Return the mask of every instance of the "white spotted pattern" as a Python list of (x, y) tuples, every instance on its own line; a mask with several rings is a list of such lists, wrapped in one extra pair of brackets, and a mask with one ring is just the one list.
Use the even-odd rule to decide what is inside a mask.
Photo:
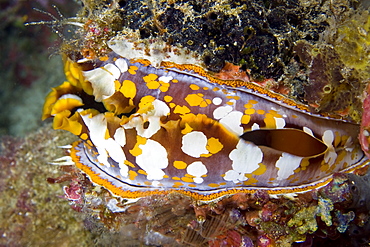
[(195, 183), (199, 184), (203, 182), (203, 180), (202, 176), (207, 174), (207, 172), (208, 172), (206, 167), (202, 162), (198, 161), (192, 163), (187, 166), (186, 170), (188, 174), (193, 176), (195, 177), (193, 179)]
[(161, 81), (165, 83), (169, 83), (173, 78), (172, 76), (162, 76), (158, 78), (158, 81)]
[(233, 170), (226, 171), (224, 179), (227, 181), (232, 181), (235, 183), (247, 180), (245, 176), (246, 173), (251, 173), (259, 168), (259, 163), (262, 162), (263, 156), (262, 150), (254, 144), (246, 142), (241, 139), (238, 143), (235, 149), (230, 152), (229, 157), (232, 161), (232, 166)]
[(199, 131), (192, 131), (192, 132), (185, 134), (182, 138), (182, 146), (181, 148), (184, 153), (188, 155), (193, 157), (198, 158), (203, 154), (207, 154), (209, 153), (207, 149), (206, 150), (207, 142), (207, 138), (204, 133), (203, 133)]
[(296, 156), (288, 153), (283, 152), (281, 157), (277, 160), (276, 165), (277, 168), (279, 169), (277, 175), (278, 175), (277, 180), (284, 180), (288, 178), (289, 176), (294, 174), (294, 170), (298, 168), (303, 158), (303, 157)]
[(243, 129), (241, 126), (241, 121), (243, 114), (242, 112), (238, 111), (233, 111), (233, 108), (229, 105), (225, 105), (227, 106), (221, 106), (217, 108), (213, 111), (213, 115), (215, 119), (218, 119), (220, 123), (226, 127), (229, 130), (233, 132), (238, 135), (244, 134), (243, 133)]
[(241, 127), (241, 121), (243, 114), (242, 112), (236, 111), (232, 111), (218, 121), (228, 129), (238, 135), (242, 135), (244, 130), (243, 131), (243, 127)]
[(231, 106), (227, 105), (225, 106), (221, 106), (217, 108), (213, 111), (213, 115), (215, 119), (220, 119), (226, 116), (227, 114), (231, 112), (233, 108)]
[(119, 77), (121, 73), (119, 68), (113, 64), (107, 64), (102, 68), (98, 68), (88, 71), (84, 71), (83, 74), (85, 78), (86, 79), (91, 82), (91, 83), (93, 90), (93, 94), (95, 97), (95, 101), (100, 102), (104, 99), (109, 97), (113, 95), (115, 91), (115, 82)]
[(326, 130), (323, 135), (322, 139), (325, 144), (327, 145), (328, 149), (326, 153), (325, 154), (324, 159), (327, 164), (332, 165), (335, 163), (337, 156), (337, 154), (334, 147), (333, 148), (334, 135), (333, 131), (329, 130)]
[(119, 68), (120, 72), (123, 73), (127, 71), (128, 70), (128, 66), (126, 61), (124, 60), (126, 59), (120, 58), (115, 61), (115, 65)]
[(215, 105), (220, 105), (222, 103), (222, 99), (218, 97), (214, 97), (216, 98), (213, 98), (212, 103)]
[(147, 180), (161, 180), (165, 174), (162, 169), (165, 169), (168, 165), (168, 161), (167, 152), (165, 148), (159, 143), (153, 140), (148, 139), (145, 144), (138, 145), (142, 152), (142, 153), (136, 157), (136, 162), (147, 174)]
[(309, 128), (304, 126), (303, 129), (304, 132), (314, 137), (312, 130)]
[(107, 131), (107, 121), (104, 114), (99, 114), (91, 118), (89, 115), (81, 115), (81, 116), (87, 127), (89, 129), (90, 139), (97, 149), (99, 154), (97, 157), (98, 161), (108, 167), (112, 166), (109, 164), (108, 159), (110, 157), (117, 162), (120, 168), (120, 172), (123, 177), (128, 177), (128, 167), (124, 163), (126, 157), (124, 152), (120, 144), (111, 138), (105, 139), (105, 134)]
[(118, 143), (119, 143), (120, 146), (124, 147), (126, 144), (126, 139), (125, 130), (122, 128), (117, 128), (114, 135), (114, 140)]
[(251, 126), (251, 130), (253, 131), (254, 130), (259, 130), (260, 128), (259, 124), (255, 123)]
[(282, 118), (280, 118), (274, 117), (276, 126), (276, 129), (280, 129), (284, 128), (286, 123), (284, 119)]
[[(133, 115), (129, 122), (124, 125), (123, 125), (125, 129), (129, 129), (134, 128), (136, 129), (138, 135), (142, 137), (149, 138), (159, 131), (161, 127), (161, 123), (160, 118), (169, 114), (170, 110), (168, 106), (164, 102), (157, 99), (152, 102), (152, 104), (154, 109), (153, 110), (146, 113)], [(149, 123), (148, 125), (144, 127), (144, 125), (147, 121)]]

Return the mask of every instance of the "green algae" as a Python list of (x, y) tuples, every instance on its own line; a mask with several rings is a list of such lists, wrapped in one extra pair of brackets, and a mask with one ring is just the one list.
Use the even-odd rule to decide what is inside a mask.
[(370, 17), (368, 11), (364, 11), (345, 22), (338, 28), (337, 33), (337, 39), (335, 42), (335, 49), (340, 56), (344, 64), (350, 68), (358, 70), (367, 70), (367, 74), (370, 72), (369, 67), (370, 45)]
[(318, 203), (317, 211), (317, 215), (320, 216), (322, 221), (324, 221), (327, 226), (331, 226), (332, 224), (332, 217), (330, 213), (334, 208), (334, 206), (331, 200), (329, 199), (324, 198), (320, 197)]
[(288, 226), (291, 227), (295, 227), (298, 233), (302, 234), (311, 233), (315, 232), (318, 228), (317, 222), (316, 219), (316, 214), (317, 206), (310, 206), (301, 209), (295, 214), (294, 214), (293, 218), (288, 221)]
[(0, 202), (0, 231), (2, 235), (0, 239), (0, 245), (25, 246), (91, 246), (93, 243), (91, 235), (84, 227), (82, 219), (77, 212), (73, 211), (67, 201), (62, 197), (63, 193), (61, 184), (50, 184), (46, 181), (48, 177), (57, 177), (61, 175), (58, 167), (48, 164), (54, 159), (64, 155), (63, 150), (56, 147), (70, 143), (75, 137), (63, 131), (59, 131), (51, 130), (50, 124), (36, 132), (27, 136), (24, 140), (11, 139), (3, 140), (2, 145), (2, 154), (0, 162), (1, 168), (1, 186), (0, 195), (2, 199)]
[(336, 114), (358, 123), (360, 122), (362, 113), (362, 95), (370, 78), (369, 56), (370, 54), (370, 36), (367, 31), (370, 31), (370, 16), (368, 11), (362, 10), (353, 11), (348, 11), (348, 15), (337, 20), (332, 19), (319, 41), (314, 43), (303, 40), (297, 41), (294, 49), (299, 61), (306, 69), (307, 83), (300, 83), (292, 84), (288, 82), (292, 90), (291, 94), (298, 94), (303, 95), (303, 99), (318, 112)]
[[(147, 246), (140, 239), (156, 238), (158, 235), (146, 232), (146, 228), (138, 228), (133, 219), (126, 220), (117, 214), (112, 213), (105, 207), (98, 209), (84, 203), (83, 208), (75, 211), (72, 204), (64, 197), (63, 186), (67, 186), (71, 181), (67, 179), (64, 183), (48, 183), (46, 179), (74, 175), (64, 171), (59, 166), (50, 164), (53, 160), (67, 155), (66, 150), (59, 147), (73, 143), (77, 137), (63, 130), (53, 130), (50, 123), (23, 138), (6, 137), (1, 140), (0, 144), (0, 223), (0, 246), (86, 246)], [(83, 189), (90, 190), (92, 186), (102, 198), (111, 198), (110, 194), (105, 190), (90, 184), (84, 185)], [(147, 208), (148, 212), (152, 212), (152, 208)], [(75, 176), (84, 177), (81, 173)], [(99, 199), (97, 194), (94, 199)], [(170, 246), (177, 246), (175, 243)]]

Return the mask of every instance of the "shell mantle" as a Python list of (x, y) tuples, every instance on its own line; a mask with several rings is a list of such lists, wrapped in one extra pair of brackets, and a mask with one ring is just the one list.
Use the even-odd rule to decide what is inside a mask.
[(351, 172), (368, 164), (357, 140), (359, 126), (342, 120), (310, 113), (308, 108), (278, 94), (267, 90), (251, 82), (238, 80), (221, 80), (197, 66), (189, 64), (183, 65), (171, 62), (163, 62), (158, 66), (152, 66), (152, 61), (122, 57), (118, 41), (109, 43), (115, 50), (107, 56), (93, 61), (65, 59), (65, 73), (68, 81), (57, 87), (47, 96), (44, 107), (43, 118), (53, 117), (53, 128), (67, 130), (80, 137), (81, 141), (74, 143), (71, 149), (71, 156), (77, 167), (86, 173), (93, 182), (101, 185), (116, 195), (130, 200), (149, 195), (176, 192), (188, 195), (198, 200), (208, 201), (240, 192), (252, 193), (258, 190), (265, 190), (271, 195), (304, 192), (327, 185), (335, 172)]

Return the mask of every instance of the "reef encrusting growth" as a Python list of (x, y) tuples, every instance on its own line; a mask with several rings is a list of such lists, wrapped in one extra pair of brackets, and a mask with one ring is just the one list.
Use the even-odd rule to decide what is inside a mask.
[[(65, 43), (63, 50), (67, 53), (78, 50), (83, 57), (93, 58), (104, 55), (110, 51), (106, 42), (120, 32), (132, 37), (139, 42), (154, 43), (166, 42), (164, 47), (174, 46), (187, 49), (196, 53), (209, 71), (219, 72), (228, 62), (239, 66), (250, 75), (253, 81), (260, 81), (270, 88), (287, 94), (292, 97), (313, 107), (316, 111), (336, 113), (358, 122), (361, 117), (361, 94), (369, 77), (369, 69), (366, 65), (369, 14), (358, 1), (267, 1), (248, 1), (166, 1), (113, 1), (109, 2), (91, 1), (84, 1), (84, 6), (78, 17), (83, 28), (78, 30), (75, 38)], [(359, 63), (353, 61), (364, 61)]]
[(92, 246), (92, 237), (89, 232), (84, 229), (82, 220), (76, 212), (72, 211), (68, 205), (64, 203), (63, 195), (60, 186), (52, 185), (47, 182), (47, 178), (51, 176), (59, 176), (64, 173), (47, 162), (63, 155), (63, 150), (56, 147), (74, 139), (74, 137), (66, 133), (59, 131), (51, 131), (49, 124), (36, 132), (23, 138), (5, 137), (1, 138), (0, 155), (0, 219), (1, 223), (0, 230), (0, 246), (23, 246), (27, 245), (48, 246), (53, 245), (57, 246), (68, 245)]
[(364, 56), (369, 53), (369, 23), (370, 17), (368, 11), (362, 11), (351, 14), (351, 17), (342, 21), (330, 20), (331, 25), (324, 32), (320, 41), (313, 44), (305, 40), (301, 40), (297, 42), (294, 50), (301, 67), (305, 68), (303, 73), (308, 79), (306, 83), (302, 84), (303, 99), (310, 105), (320, 111), (325, 112), (334, 112), (357, 121), (361, 120), (361, 107), (363, 99), (362, 93), (365, 89), (370, 77), (370, 69), (368, 65), (367, 60)]
[[(359, 175), (349, 174), (337, 174), (329, 185), (321, 189), (291, 197), (271, 198), (265, 191), (258, 191), (253, 194), (240, 193), (211, 203), (201, 203), (181, 194), (157, 195), (140, 199), (134, 203), (127, 203), (124, 199), (113, 197), (106, 189), (94, 187), (87, 179), (80, 176), (70, 177), (69, 184), (65, 190), (66, 195), (74, 209), (85, 213), (90, 222), (88, 226), (91, 231), (96, 232), (104, 225), (117, 234), (110, 240), (114, 243), (124, 236), (129, 236), (149, 245), (194, 246), (293, 246), (320, 246), (324, 244), (328, 246), (366, 246), (370, 240), (368, 236), (370, 221), (369, 217), (370, 195), (366, 192), (369, 187), (368, 179), (369, 173), (365, 170), (359, 171)], [(78, 174), (76, 168), (71, 167), (69, 174)], [(103, 225), (97, 224), (97, 218)]]

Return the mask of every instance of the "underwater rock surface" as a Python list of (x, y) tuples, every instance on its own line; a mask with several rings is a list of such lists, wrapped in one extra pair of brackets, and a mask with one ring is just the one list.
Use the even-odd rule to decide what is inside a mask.
[[(278, 91), (309, 105), (318, 112), (330, 112), (340, 114), (359, 123), (361, 116), (361, 94), (369, 77), (369, 68), (366, 62), (354, 62), (368, 60), (362, 58), (368, 51), (369, 13), (359, 1), (341, 1), (276, 1), (248, 0), (246, 1), (174, 1), (169, 3), (165, 1), (146, 2), (126, 1), (113, 1), (107, 4), (87, 0), (78, 17), (85, 18), (86, 24), (84, 30), (77, 31), (84, 39), (76, 37), (64, 47), (65, 52), (80, 50), (81, 54), (93, 58), (109, 52), (106, 42), (118, 32), (122, 32), (137, 39), (155, 43), (158, 39), (167, 43), (165, 44), (185, 48), (196, 53), (209, 71), (219, 72), (228, 62), (239, 66), (250, 75), (253, 81), (259, 81), (271, 89)], [(330, 61), (330, 67), (323, 65)]]

